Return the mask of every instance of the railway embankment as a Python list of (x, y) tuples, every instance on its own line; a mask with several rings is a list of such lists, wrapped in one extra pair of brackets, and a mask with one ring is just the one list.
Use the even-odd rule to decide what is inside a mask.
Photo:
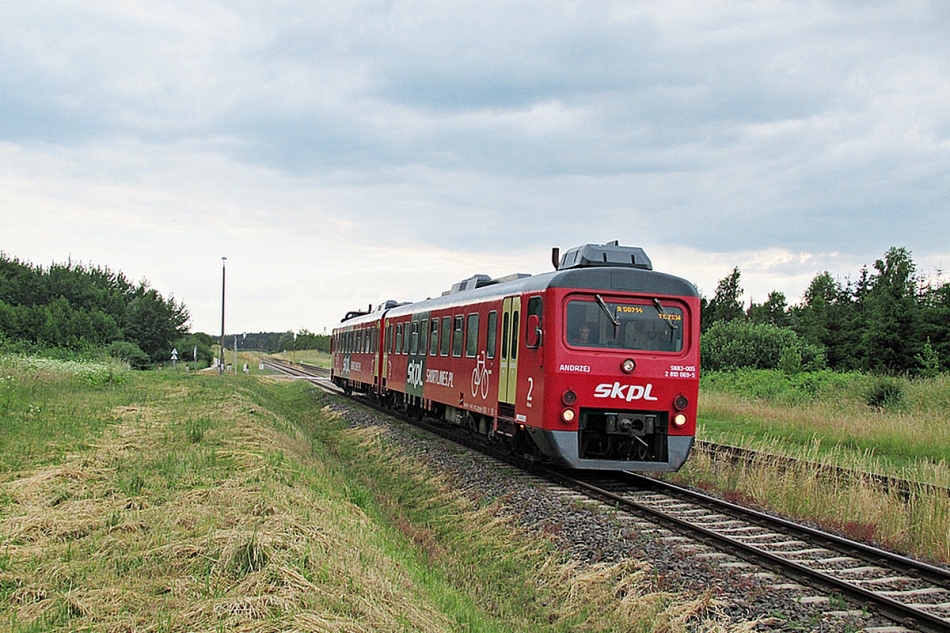
[(462, 479), (437, 464), (470, 463), (451, 449), (414, 438), (412, 432), (391, 433), (358, 410), (334, 407), (305, 382), (246, 375), (216, 376), (171, 371), (140, 373), (97, 364), (39, 363), (0, 359), (0, 443), (0, 622), (9, 631), (125, 630), (188, 631), (192, 630), (447, 631), (683, 630), (700, 625), (711, 631), (739, 627), (756, 615), (749, 604), (720, 603), (704, 581), (657, 567), (605, 544), (618, 529), (615, 523), (585, 523), (575, 549), (562, 547), (560, 535), (573, 531), (567, 510), (552, 514), (548, 499), (500, 469), (471, 462), (482, 478)]

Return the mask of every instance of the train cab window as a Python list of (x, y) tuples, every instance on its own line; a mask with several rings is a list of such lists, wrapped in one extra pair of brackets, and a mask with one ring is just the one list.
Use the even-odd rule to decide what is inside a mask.
[(476, 312), (468, 315), (466, 339), (466, 357), (473, 358), (477, 356), (477, 348), (479, 328), (479, 316)]
[(429, 342), (429, 355), (434, 356), (438, 354), (439, 334), (439, 318), (433, 318), (430, 323)]
[(461, 357), (463, 349), (463, 317), (460, 315), (454, 317), (453, 348), (453, 357)]
[(419, 337), (420, 321), (412, 322), (411, 342), (410, 349), (410, 353), (414, 355), (418, 353), (419, 349)]
[(626, 300), (616, 301), (573, 300), (568, 303), (566, 330), (569, 345), (579, 347), (610, 348), (641, 351), (680, 352), (683, 348), (684, 315), (681, 308), (655, 300), (651, 303)]
[[(538, 296), (530, 297), (527, 305), (526, 318), (526, 324), (530, 324), (529, 316), (538, 316), (539, 331), (541, 323), (543, 308), (542, 297)], [(539, 334), (528, 332), (526, 327), (526, 345), (531, 348), (536, 348), (540, 345), (541, 337)]]
[(451, 340), (451, 318), (447, 316), (442, 318), (441, 323), (442, 337), (441, 341), (440, 354), (442, 356), (447, 356), (449, 355)]
[(497, 341), (497, 311), (491, 311), (488, 316), (486, 348), (486, 356), (489, 360), (495, 357), (495, 353)]

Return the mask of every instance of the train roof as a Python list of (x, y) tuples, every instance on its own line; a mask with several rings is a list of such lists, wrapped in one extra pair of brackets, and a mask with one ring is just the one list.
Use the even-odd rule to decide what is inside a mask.
[(535, 275), (518, 274), (492, 280), (488, 275), (476, 275), (456, 284), (443, 295), (416, 302), (400, 304), (388, 302), (372, 313), (358, 316), (343, 321), (344, 327), (377, 320), (384, 313), (389, 317), (398, 317), (422, 311), (435, 310), (493, 300), (509, 295), (543, 291), (550, 288), (558, 288), (612, 292), (636, 292), (650, 295), (698, 297), (699, 293), (694, 285), (685, 279), (652, 270), (652, 263), (641, 248), (619, 246), (615, 241), (604, 245), (584, 245), (567, 251), (559, 263), (557, 270)]

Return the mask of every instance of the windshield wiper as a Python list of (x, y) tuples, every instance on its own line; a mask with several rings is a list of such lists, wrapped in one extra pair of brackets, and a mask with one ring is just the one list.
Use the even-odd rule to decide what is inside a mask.
[(615, 328), (619, 328), (620, 324), (616, 317), (612, 315), (608, 307), (601, 296), (599, 294), (595, 294), (595, 298), (603, 311)]
[[(654, 298), (653, 303), (659, 314), (665, 314), (662, 304), (658, 298)], [(675, 331), (678, 327), (670, 320), (664, 319), (670, 327), (670, 329)]]

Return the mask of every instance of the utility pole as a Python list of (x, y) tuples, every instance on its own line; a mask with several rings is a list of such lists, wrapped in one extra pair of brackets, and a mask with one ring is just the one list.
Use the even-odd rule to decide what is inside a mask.
[(220, 345), (221, 349), (219, 369), (219, 375), (224, 371), (225, 357), (225, 276), (225, 271), (226, 257), (222, 257), (222, 295), (221, 328)]

